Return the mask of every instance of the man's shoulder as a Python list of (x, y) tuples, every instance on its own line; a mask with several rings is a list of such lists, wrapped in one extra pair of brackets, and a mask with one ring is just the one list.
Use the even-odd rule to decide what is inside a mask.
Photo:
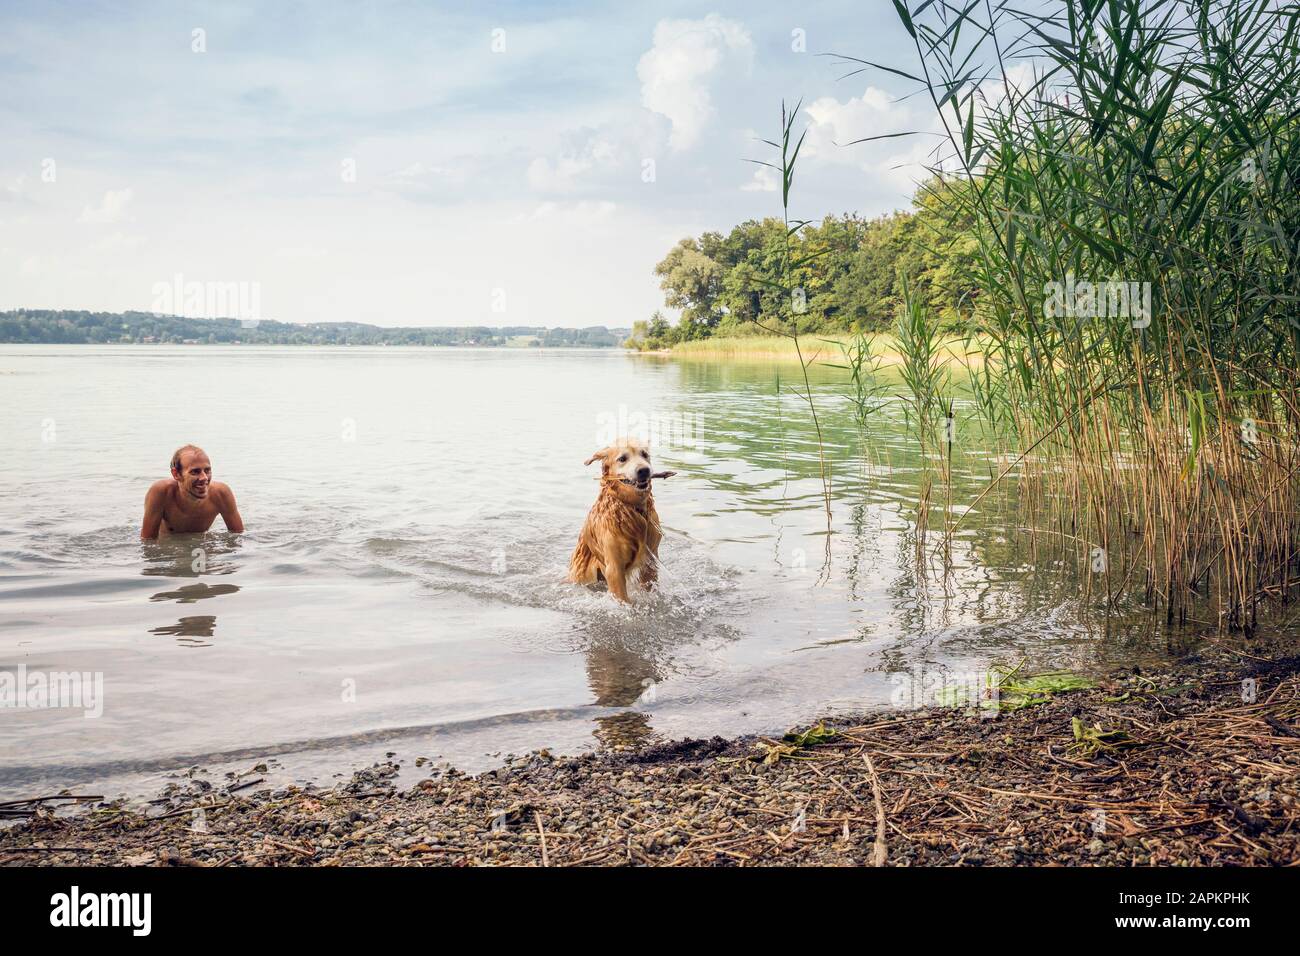
[(229, 485), (223, 482), (212, 481), (210, 485), (210, 492), (215, 495), (226, 498), (234, 496)]
[(174, 483), (174, 479), (168, 478), (166, 479), (160, 479), (152, 483), (148, 491), (147, 496), (151, 498), (166, 495)]

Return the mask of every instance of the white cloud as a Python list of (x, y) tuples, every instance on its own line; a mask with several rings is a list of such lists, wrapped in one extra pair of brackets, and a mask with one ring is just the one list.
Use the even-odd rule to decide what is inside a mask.
[(84, 207), (78, 221), (84, 223), (94, 223), (99, 224), (116, 222), (121, 219), (133, 196), (133, 191), (129, 188), (119, 190), (110, 190), (105, 193), (102, 201), (97, 208), (88, 205)]
[[(927, 104), (913, 111), (877, 87), (868, 86), (860, 96), (841, 101), (834, 97), (820, 97), (805, 108), (810, 123), (800, 158), (855, 169), (879, 184), (910, 194), (934, 167), (954, 171), (961, 169), (941, 120)], [(976, 122), (980, 122), (988, 109), (1004, 100), (1009, 87), (1019, 93), (1028, 89), (1034, 80), (1034, 66), (1021, 63), (1007, 70), (1007, 83), (991, 79), (982, 86), (976, 99)], [(853, 141), (896, 133), (913, 133), (908, 136), (879, 139), (849, 146)]]
[(452, 173), (451, 167), (429, 164), (417, 161), (389, 174), (388, 181), (394, 184), (401, 185), (419, 184), (436, 177), (444, 177)]
[(90, 248), (97, 253), (104, 253), (127, 252), (137, 249), (144, 243), (144, 238), (137, 235), (131, 235), (118, 231), (97, 239)]
[(869, 137), (907, 131), (910, 118), (908, 109), (892, 102), (889, 95), (876, 87), (867, 87), (861, 96), (842, 102), (833, 97), (821, 97), (807, 106), (806, 110), (810, 123), (801, 156), (848, 164), (862, 164), (866, 143), (851, 147), (846, 144)]
[(671, 123), (670, 145), (675, 151), (689, 149), (697, 142), (714, 113), (708, 81), (710, 76), (729, 66), (738, 65), (747, 73), (752, 65), (754, 50), (749, 32), (738, 22), (710, 14), (701, 20), (662, 20), (655, 27), (652, 47), (639, 60), (636, 73), (641, 82), (641, 100), (646, 108), (667, 117)]
[(526, 215), (514, 217), (511, 221), (515, 223), (542, 220), (561, 220), (567, 224), (585, 227), (599, 223), (610, 218), (618, 210), (618, 204), (610, 201), (583, 201), (564, 203), (549, 201), (543, 202)]
[(553, 161), (545, 157), (537, 157), (528, 165), (527, 176), (529, 185), (536, 190), (547, 192), (566, 192), (576, 189), (584, 175), (600, 168), (617, 164), (620, 152), (613, 142), (599, 135), (592, 135), (581, 144), (564, 151)]
[(18, 176), (3, 187), (0, 191), (0, 202), (20, 202), (24, 197), (24, 192), (25, 176)]
[[(926, 178), (926, 168), (937, 163), (943, 151), (942, 125), (932, 110), (924, 109), (915, 112), (883, 90), (869, 85), (861, 95), (843, 101), (831, 96), (820, 98), (804, 107), (810, 123), (799, 159), (841, 169), (846, 175), (857, 176), (877, 187), (885, 187), (897, 196), (910, 196), (918, 183)], [(855, 142), (872, 137), (888, 137), (867, 142)], [(889, 134), (908, 133), (913, 135), (894, 137)]]
[(280, 258), (296, 260), (310, 260), (327, 258), (330, 254), (328, 249), (308, 244), (302, 245), (286, 246), (275, 249), (273, 254)]
[(760, 166), (754, 171), (752, 179), (740, 186), (743, 191), (774, 192), (779, 188), (780, 182), (775, 170), (769, 167)]

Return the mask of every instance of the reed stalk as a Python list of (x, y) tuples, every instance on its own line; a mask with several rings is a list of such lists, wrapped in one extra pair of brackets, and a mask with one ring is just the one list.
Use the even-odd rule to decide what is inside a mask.
[[(992, 482), (1016, 473), (1031, 527), (1041, 522), (1072, 547), (1107, 609), (1133, 590), (1168, 624), (1186, 621), (1194, 601), (1211, 602), (1219, 626), (1252, 632), (1262, 603), (1293, 599), (1300, 572), (1300, 140), (1300, 8), (1261, 0), (1062, 0), (1027, 11), (990, 0), (955, 5), (929, 0), (895, 0), (895, 8), (915, 47), (916, 65), (904, 70), (846, 57), (864, 70), (884, 69), (909, 78), (929, 97), (947, 139), (927, 188), (939, 191), (955, 222), (975, 221), (980, 252), (971, 277), (980, 291), (971, 316), (980, 359), (968, 369), (978, 409), (1016, 462)], [(924, 437), (924, 389), (912, 386), (912, 406)]]

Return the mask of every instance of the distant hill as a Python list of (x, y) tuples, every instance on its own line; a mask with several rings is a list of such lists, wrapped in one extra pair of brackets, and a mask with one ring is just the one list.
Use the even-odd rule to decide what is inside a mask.
[(108, 313), (67, 310), (23, 310), (0, 312), (0, 343), (25, 344), (109, 344), (114, 343), (446, 346), (541, 347), (617, 347), (630, 335), (630, 329), (610, 329), (600, 326), (579, 329), (530, 327), (429, 327), (395, 328), (356, 323), (319, 323), (297, 324), (272, 321), (248, 322), (235, 319), (202, 319), (142, 312)]

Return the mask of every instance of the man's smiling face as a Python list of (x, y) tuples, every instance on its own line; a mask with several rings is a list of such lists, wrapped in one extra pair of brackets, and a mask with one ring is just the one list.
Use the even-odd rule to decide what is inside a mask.
[(173, 475), (181, 486), (182, 492), (194, 499), (203, 499), (207, 496), (212, 475), (212, 467), (206, 454), (199, 449), (185, 450), (181, 455), (179, 468), (173, 470)]

